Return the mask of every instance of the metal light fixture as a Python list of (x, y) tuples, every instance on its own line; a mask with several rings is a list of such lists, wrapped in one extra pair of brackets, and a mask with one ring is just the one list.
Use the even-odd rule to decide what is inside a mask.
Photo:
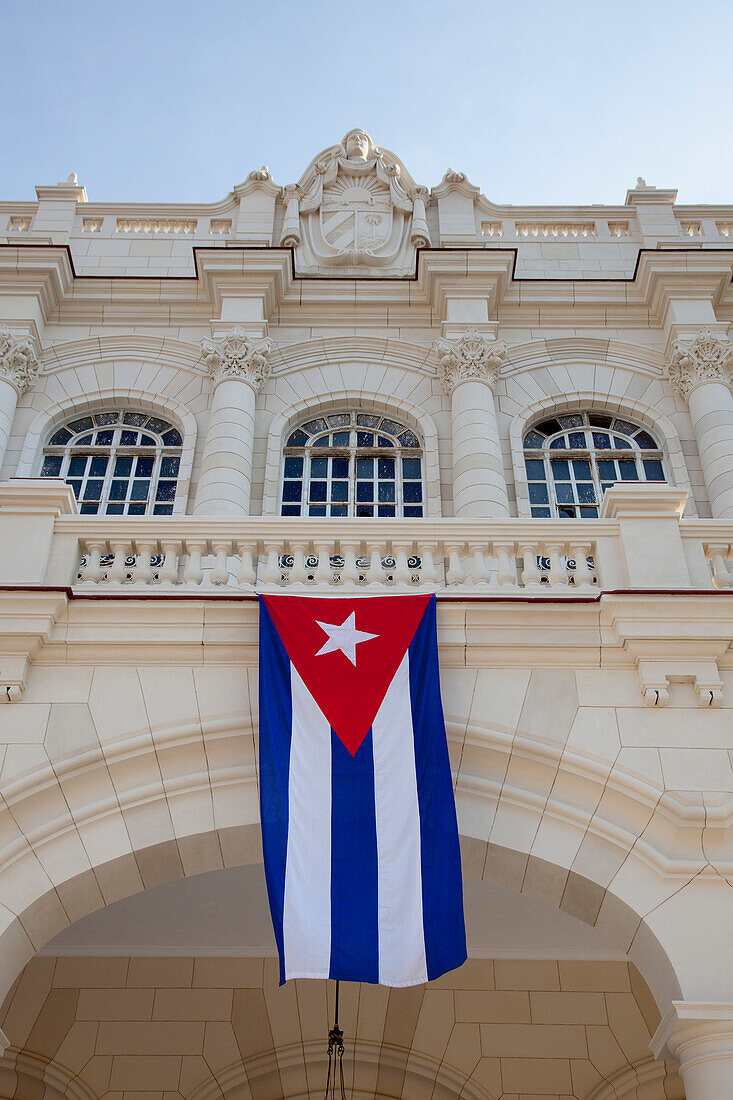
[(339, 1027), (339, 1003), (340, 981), (336, 980), (334, 1027), (329, 1030), (328, 1041), (328, 1070), (324, 1100), (347, 1100), (344, 1081), (343, 1062), (344, 1049), (343, 1038), (343, 1032)]

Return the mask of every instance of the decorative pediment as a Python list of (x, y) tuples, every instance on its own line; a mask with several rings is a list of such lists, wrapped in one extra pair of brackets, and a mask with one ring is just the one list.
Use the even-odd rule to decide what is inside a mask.
[(284, 189), (285, 215), (280, 241), (282, 245), (295, 248), (296, 271), (303, 274), (382, 275), (393, 277), (413, 273), (415, 262), (415, 249), (430, 245), (425, 208), (428, 189), (417, 186), (397, 158), (389, 151), (376, 147), (364, 130), (349, 131), (340, 144), (326, 150), (313, 160), (299, 182)]

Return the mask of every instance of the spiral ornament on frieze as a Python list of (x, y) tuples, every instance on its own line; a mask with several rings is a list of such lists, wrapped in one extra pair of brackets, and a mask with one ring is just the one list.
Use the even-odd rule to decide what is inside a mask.
[(669, 379), (674, 388), (685, 397), (697, 386), (706, 382), (717, 381), (731, 385), (733, 381), (733, 343), (705, 329), (698, 332), (694, 339), (679, 339), (673, 345), (669, 368)]
[(203, 360), (216, 385), (222, 381), (230, 379), (240, 379), (250, 384), (257, 393), (270, 373), (270, 357), (272, 349), (272, 341), (268, 338), (251, 338), (243, 328), (237, 327), (218, 340), (204, 339), (201, 343)]
[(434, 342), (433, 347), (437, 355), (439, 375), (448, 395), (459, 383), (469, 380), (485, 381), (493, 391), (497, 383), (500, 369), (507, 355), (507, 345), (505, 340), (490, 340), (474, 328), (468, 328), (459, 339), (440, 339)]
[(4, 378), (14, 386), (20, 396), (29, 391), (35, 383), (38, 377), (39, 367), (32, 340), (28, 337), (23, 338), (14, 335), (6, 324), (0, 327), (0, 378)]

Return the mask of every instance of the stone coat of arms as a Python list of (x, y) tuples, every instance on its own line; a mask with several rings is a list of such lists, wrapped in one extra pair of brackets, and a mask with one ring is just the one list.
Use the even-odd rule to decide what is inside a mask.
[(296, 248), (296, 269), (304, 273), (324, 273), (338, 267), (346, 274), (354, 274), (365, 267), (382, 269), (378, 272), (394, 276), (414, 271), (415, 249), (430, 244), (425, 214), (426, 189), (416, 186), (396, 159), (375, 146), (364, 130), (352, 130), (339, 145), (327, 150), (311, 164), (298, 185), (285, 189), (286, 208), (281, 243)]

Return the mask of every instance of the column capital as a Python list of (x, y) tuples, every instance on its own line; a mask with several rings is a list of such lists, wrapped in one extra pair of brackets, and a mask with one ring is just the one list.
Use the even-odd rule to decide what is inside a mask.
[(656, 1059), (670, 1058), (679, 1061), (684, 1072), (693, 1062), (713, 1060), (720, 1058), (733, 1059), (733, 1003), (700, 1003), (681, 1001), (673, 1001), (660, 1023), (650, 1043), (651, 1049)]
[(434, 342), (433, 347), (438, 357), (439, 375), (448, 395), (463, 381), (484, 381), (493, 391), (497, 383), (500, 368), (506, 357), (508, 344), (503, 340), (489, 340), (475, 328), (468, 328), (458, 339), (440, 339)]
[(729, 340), (714, 333), (707, 329), (700, 329), (694, 339), (679, 339), (674, 343), (669, 364), (669, 379), (672, 386), (685, 397), (697, 386), (708, 382), (721, 382), (729, 385), (733, 379), (733, 345)]
[(272, 341), (268, 338), (251, 338), (242, 327), (236, 327), (218, 340), (204, 339), (201, 343), (203, 359), (214, 382), (214, 386), (227, 379), (239, 379), (249, 384), (257, 394), (271, 370), (269, 360), (272, 348)]
[(14, 387), (20, 396), (32, 388), (38, 376), (39, 366), (31, 338), (17, 336), (13, 334), (6, 324), (0, 327), (0, 377), (10, 382)]

